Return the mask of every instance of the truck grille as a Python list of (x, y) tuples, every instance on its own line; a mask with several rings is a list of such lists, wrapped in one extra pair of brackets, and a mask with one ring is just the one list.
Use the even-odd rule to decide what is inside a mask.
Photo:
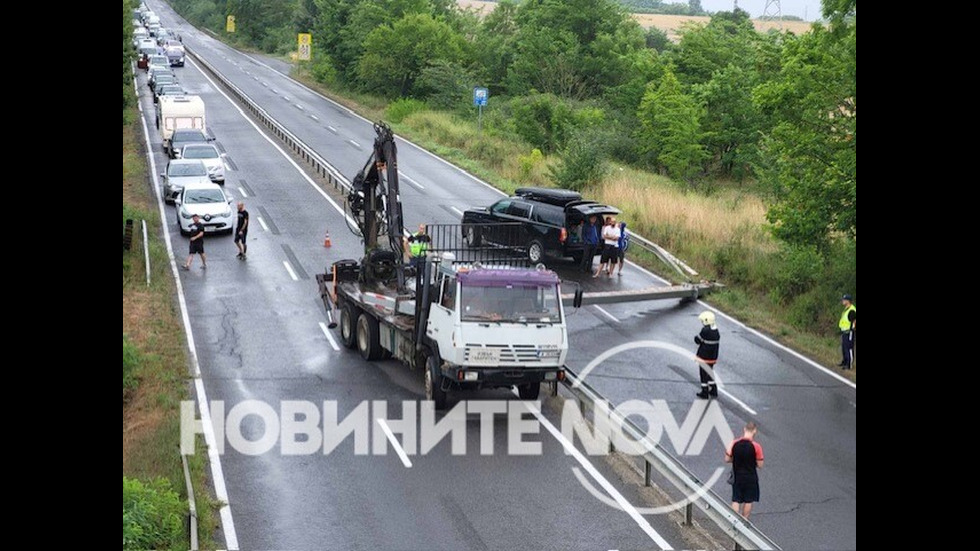
[(483, 346), (472, 344), (465, 345), (464, 358), (468, 361), (474, 349), (489, 348), (500, 349), (500, 362), (513, 364), (516, 363), (524, 364), (541, 362), (535, 345), (490, 344)]

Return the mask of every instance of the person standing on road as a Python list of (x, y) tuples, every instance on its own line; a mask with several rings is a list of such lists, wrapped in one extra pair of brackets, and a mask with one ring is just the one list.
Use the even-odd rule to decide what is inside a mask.
[(189, 254), (183, 266), (182, 266), (185, 271), (190, 269), (194, 254), (199, 254), (201, 258), (202, 264), (201, 269), (207, 269), (203, 240), (205, 235), (204, 227), (200, 222), (200, 218), (196, 213), (192, 217), (192, 222), (189, 233), (190, 237)]
[(732, 487), (732, 509), (737, 513), (748, 519), (754, 503), (760, 500), (760, 491), (758, 469), (763, 468), (764, 458), (762, 446), (754, 440), (758, 429), (755, 422), (749, 421), (745, 425), (742, 437), (733, 441), (725, 451), (725, 463), (732, 463), (734, 476)]
[(843, 294), (841, 301), (844, 308), (839, 321), (839, 329), (841, 332), (841, 341), (842, 361), (838, 366), (845, 370), (851, 369), (853, 364), (853, 359), (854, 343), (856, 324), (856, 307), (850, 294)]
[(627, 224), (624, 222), (619, 223), (620, 235), (618, 246), (618, 270), (617, 275), (621, 276), (625, 260), (625, 253), (629, 245), (629, 237), (626, 230)]
[(591, 274), (595, 254), (599, 244), (600, 235), (598, 226), (596, 225), (597, 217), (593, 214), (588, 217), (588, 222), (583, 223), (582, 230), (583, 251), (582, 262), (582, 271), (586, 273)]
[(603, 247), (598, 270), (593, 274), (593, 278), (597, 278), (604, 268), (607, 276), (611, 276), (612, 270), (619, 258), (619, 249), (620, 229), (616, 223), (616, 219), (610, 216), (606, 218), (606, 223), (602, 229)]
[(713, 371), (719, 355), (720, 333), (716, 324), (716, 319), (714, 313), (706, 310), (698, 316), (703, 325), (699, 334), (694, 337), (694, 341), (699, 346), (696, 354), (700, 377), (700, 391), (697, 395), (698, 398), (705, 399), (718, 396), (718, 391)]
[(240, 252), (236, 255), (238, 259), (245, 260), (247, 251), (247, 236), (249, 220), (249, 214), (245, 207), (244, 203), (240, 201), (237, 205), (238, 214), (237, 219), (234, 242)]

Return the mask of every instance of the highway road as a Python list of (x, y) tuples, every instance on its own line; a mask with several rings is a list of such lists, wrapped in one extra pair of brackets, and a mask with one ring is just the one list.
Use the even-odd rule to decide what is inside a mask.
[[(571, 472), (586, 465), (563, 451), (561, 439), (544, 429), (524, 439), (542, 442), (541, 456), (506, 456), (506, 422), (497, 417), (494, 456), (480, 456), (479, 417), (467, 416), (467, 456), (454, 458), (445, 441), (428, 454), (411, 456), (410, 468), (390, 449), (386, 455), (356, 455), (350, 439), (328, 454), (286, 456), (278, 450), (252, 457), (229, 448), (221, 458), (234, 528), (231, 540), (243, 549), (646, 549), (690, 547), (676, 524), (662, 515), (641, 516), (607, 506), (586, 491)], [(257, 399), (277, 406), (288, 400), (336, 403), (342, 417), (363, 401), (386, 400), (391, 404), (422, 400), (421, 378), (394, 362), (366, 363), (356, 354), (335, 346), (340, 336), (323, 332), (324, 312), (313, 277), (336, 259), (360, 257), (361, 245), (348, 231), (331, 195), (317, 188), (275, 141), (251, 121), (193, 61), (175, 71), (185, 89), (205, 99), (209, 130), (226, 156), (227, 192), (245, 201), (252, 216), (248, 261), (236, 261), (231, 236), (208, 236), (209, 269), (180, 273), (207, 399), (233, 404)], [(762, 497), (751, 520), (785, 549), (852, 549), (856, 547), (856, 389), (733, 320), (719, 316), (722, 340), (719, 370), (725, 393), (718, 401), (728, 425), (737, 436), (746, 419), (758, 420), (767, 462), (761, 473)], [(370, 123), (283, 75), (281, 65), (237, 52), (190, 26), (157, 0), (147, 3), (188, 46), (349, 178), (365, 164), (375, 136)], [(693, 350), (702, 305), (667, 301), (585, 307), (569, 313), (570, 367), (578, 372), (609, 347), (636, 341), (658, 340)], [(679, 423), (687, 417), (697, 389), (697, 370), (686, 359), (665, 350), (645, 348), (616, 354), (591, 371), (587, 381), (615, 404), (631, 400), (664, 400)], [(458, 222), (460, 210), (497, 201), (501, 194), (452, 165), (399, 140), (399, 164), (407, 228), (422, 222)], [(723, 442), (714, 434), (700, 450), (674, 449), (666, 435), (660, 442), (705, 480), (722, 465)], [(644, 504), (633, 485), (623, 483), (605, 459), (589, 458), (593, 486), (607, 485), (636, 507)], [(650, 273), (630, 265), (621, 277), (582, 280), (587, 290), (643, 287), (661, 282)], [(177, 232), (173, 208), (166, 209), (178, 263), (186, 254), (187, 240)], [(150, 120), (153, 163), (160, 172), (167, 162)], [(488, 391), (453, 399), (512, 400), (507, 391)], [(254, 416), (242, 422), (247, 436), (264, 432)], [(144, 114), (154, 110), (146, 86), (139, 86)], [(564, 264), (552, 263), (565, 280), (579, 277)], [(546, 409), (541, 417), (560, 428), (560, 416)], [(721, 479), (713, 488), (724, 497), (730, 490)], [(323, 234), (329, 228), (334, 246), (323, 248)], [(400, 418), (395, 407), (387, 417)]]

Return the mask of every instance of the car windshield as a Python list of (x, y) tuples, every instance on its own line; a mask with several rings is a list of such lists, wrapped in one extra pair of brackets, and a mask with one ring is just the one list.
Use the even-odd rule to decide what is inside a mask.
[(493, 321), (527, 323), (557, 323), (561, 321), (557, 285), (529, 285), (483, 286), (462, 285), (461, 302), (461, 321)]
[(187, 146), (182, 153), (182, 157), (186, 159), (211, 159), (219, 157), (218, 152), (212, 147), (193, 147)]
[(200, 190), (189, 190), (185, 191), (184, 200), (184, 204), (198, 204), (221, 203), (226, 201), (220, 189), (202, 189)]
[(175, 163), (170, 165), (168, 172), (168, 176), (206, 176), (207, 172), (203, 163)]
[(206, 141), (206, 139), (201, 133), (197, 132), (175, 132), (172, 137), (172, 141), (175, 142)]
[(152, 55), (148, 57), (149, 64), (165, 64), (168, 62), (166, 56), (160, 55)]

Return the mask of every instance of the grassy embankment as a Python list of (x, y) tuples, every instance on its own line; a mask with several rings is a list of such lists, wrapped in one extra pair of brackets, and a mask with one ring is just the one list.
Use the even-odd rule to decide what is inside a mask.
[[(149, 180), (143, 135), (138, 113), (134, 107), (124, 111), (123, 138), (123, 220), (134, 219), (134, 231), (132, 250), (123, 252), (123, 344), (124, 366), (123, 417), (123, 476), (149, 484), (151, 480), (162, 479), (166, 488), (179, 495), (181, 536), (175, 543), (172, 528), (160, 530), (161, 540), (146, 534), (154, 523), (166, 522), (165, 516), (178, 516), (174, 511), (145, 511), (147, 507), (160, 506), (158, 501), (149, 501), (134, 515), (152, 520), (127, 522), (124, 509), (124, 526), (143, 532), (143, 539), (134, 539), (139, 542), (154, 541), (161, 548), (186, 549), (189, 540), (182, 522), (187, 509), (186, 486), (179, 453), (180, 401), (192, 398), (189, 380), (187, 349), (175, 295), (175, 287), (165, 244), (161, 236), (161, 221)], [(196, 455), (188, 457), (199, 520), (199, 535), (202, 548), (217, 548), (213, 541), (216, 524), (217, 504), (209, 495), (203, 440), (199, 435)], [(151, 284), (147, 287), (143, 243), (140, 220), (146, 220), (148, 226)], [(124, 487), (124, 501), (128, 493)]]

